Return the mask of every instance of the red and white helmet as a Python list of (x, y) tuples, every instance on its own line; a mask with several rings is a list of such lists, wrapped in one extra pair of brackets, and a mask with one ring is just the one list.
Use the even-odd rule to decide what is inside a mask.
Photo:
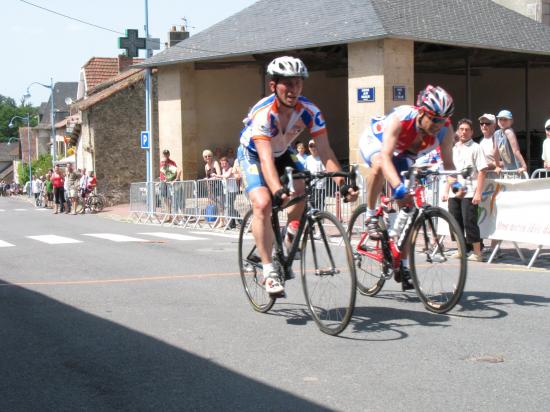
[(418, 96), (416, 106), (425, 110), (424, 111), (433, 116), (442, 117), (451, 117), (454, 112), (454, 103), (453, 99), (442, 87), (429, 85), (425, 89), (420, 92)]
[(284, 57), (279, 57), (270, 62), (267, 68), (267, 74), (273, 78), (282, 77), (297, 77), (308, 78), (308, 71), (304, 63), (300, 59), (289, 56), (282, 56)]

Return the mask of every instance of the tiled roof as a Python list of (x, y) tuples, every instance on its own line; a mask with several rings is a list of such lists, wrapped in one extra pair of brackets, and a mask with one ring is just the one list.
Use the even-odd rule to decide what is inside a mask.
[(15, 140), (9, 144), (6, 142), (0, 142), (0, 161), (11, 161), (15, 158), (19, 157), (20, 151), (20, 146), (19, 141)]
[(550, 55), (550, 28), (489, 0), (262, 0), (205, 30), (146, 60), (141, 66), (157, 66), (189, 61), (197, 61), (323, 46), (383, 38), (401, 38), (457, 46)]
[[(75, 101), (76, 99), (78, 84), (77, 82), (58, 82), (54, 84), (54, 97), (55, 121), (58, 121), (69, 114), (69, 107), (65, 101), (68, 96)], [(40, 110), (44, 109), (42, 121), (37, 126), (37, 128), (47, 128), (51, 127), (50, 117), (51, 109), (51, 99), (48, 99), (44, 107), (40, 106)]]
[(97, 85), (92, 94), (76, 103), (73, 107), (81, 111), (83, 111), (106, 99), (116, 93), (127, 88), (127, 87), (144, 79), (144, 73), (143, 69), (130, 69), (115, 78), (118, 80), (112, 79), (100, 85)]
[[(83, 67), (86, 79), (87, 91), (115, 76), (119, 74), (118, 57), (109, 58), (111, 57), (92, 57)], [(143, 59), (133, 59), (134, 63), (138, 63), (143, 61)]]

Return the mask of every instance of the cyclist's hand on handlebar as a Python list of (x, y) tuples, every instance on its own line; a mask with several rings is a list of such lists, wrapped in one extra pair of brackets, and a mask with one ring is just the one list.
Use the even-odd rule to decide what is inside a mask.
[(281, 206), (290, 199), (290, 196), (288, 188), (284, 187), (276, 191), (272, 196), (272, 202), (273, 206)]
[(356, 186), (351, 186), (347, 184), (345, 184), (340, 187), (340, 193), (343, 198), (344, 196), (344, 201), (345, 203), (352, 202), (356, 201), (358, 197), (359, 192), (359, 188)]

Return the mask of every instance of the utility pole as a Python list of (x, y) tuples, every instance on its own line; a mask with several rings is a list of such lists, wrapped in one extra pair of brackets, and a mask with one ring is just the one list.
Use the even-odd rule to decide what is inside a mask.
[[(149, 147), (146, 152), (147, 174), (148, 212), (152, 213), (154, 204), (153, 192), (153, 151), (154, 147), (153, 142), (153, 134), (151, 118), (152, 98), (151, 68), (147, 67), (145, 70), (145, 111), (146, 119), (145, 117), (146, 124), (145, 128), (149, 133)], [(150, 40), (148, 22), (148, 0), (145, 0), (145, 26), (144, 26), (146, 41), (146, 58), (152, 57), (153, 53)]]

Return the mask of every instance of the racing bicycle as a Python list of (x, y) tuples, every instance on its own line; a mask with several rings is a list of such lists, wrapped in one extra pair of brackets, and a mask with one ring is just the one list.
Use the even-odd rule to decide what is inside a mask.
[[(336, 335), (342, 332), (348, 324), (354, 311), (356, 294), (356, 276), (351, 246), (345, 230), (337, 218), (331, 213), (316, 209), (313, 205), (313, 193), (316, 183), (320, 179), (339, 177), (351, 178), (351, 186), (355, 186), (355, 171), (347, 172), (325, 172), (314, 173), (307, 171), (294, 172), (291, 167), (286, 169), (289, 192), (293, 192), (293, 179), (303, 179), (305, 183), (305, 193), (291, 199), (286, 205), (273, 207), (271, 221), (275, 240), (273, 252), (274, 264), (280, 268), (280, 281), (283, 283), (293, 277), (292, 264), (300, 249), (300, 276), (307, 305), (312, 317), (322, 332), (332, 335)], [(255, 242), (249, 231), (253, 222), (253, 215), (250, 209), (245, 215), (240, 229), (238, 249), (240, 273), (246, 295), (254, 310), (264, 313), (270, 310), (280, 296), (270, 295), (265, 291), (261, 260), (257, 252)], [(285, 209), (304, 200), (305, 205), (296, 234), (288, 252), (283, 245), (284, 234), (281, 228), (280, 221)]]
[(447, 210), (425, 203), (425, 180), (444, 175), (454, 175), (461, 174), (466, 178), (472, 171), (439, 171), (413, 165), (408, 171), (402, 172), (411, 200), (409, 205), (410, 211), (401, 233), (395, 239), (388, 232), (392, 224), (390, 220), (393, 198), (382, 195), (375, 214), (378, 218), (380, 238), (376, 240), (369, 238), (366, 228), (366, 204), (360, 205), (353, 213), (348, 228), (348, 233), (353, 250), (358, 279), (357, 284), (360, 293), (369, 296), (375, 296), (382, 288), (385, 282), (397, 274), (400, 269), (402, 251), (407, 247), (410, 264), (411, 277), (417, 294), (427, 310), (436, 313), (445, 313), (452, 309), (460, 300), (466, 282), (467, 270), (466, 243), (461, 228), (455, 219)]

